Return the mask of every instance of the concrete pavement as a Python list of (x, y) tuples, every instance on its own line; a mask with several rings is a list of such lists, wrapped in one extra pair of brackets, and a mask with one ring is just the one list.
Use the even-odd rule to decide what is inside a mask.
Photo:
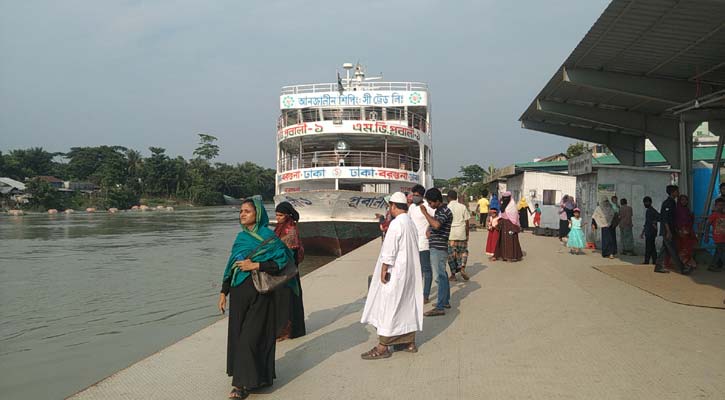
[[(418, 339), (420, 351), (416, 354), (396, 353), (387, 360), (364, 361), (358, 356), (377, 342), (374, 330), (359, 323), (368, 277), (372, 272), (380, 244), (377, 240), (303, 277), (308, 336), (280, 343), (277, 349), (277, 379), (274, 386), (249, 398), (280, 399), (608, 399), (725, 399), (725, 311), (674, 304), (596, 270), (592, 266), (622, 264), (621, 260), (602, 259), (598, 254), (570, 256), (556, 239), (523, 234), (521, 240), (526, 256), (521, 263), (489, 262), (483, 254), (484, 232), (472, 232), (469, 266), (471, 281), (454, 284), (451, 308), (444, 317), (427, 318)], [(76, 399), (225, 399), (231, 386), (225, 371), (226, 320), (222, 320), (76, 395)]]

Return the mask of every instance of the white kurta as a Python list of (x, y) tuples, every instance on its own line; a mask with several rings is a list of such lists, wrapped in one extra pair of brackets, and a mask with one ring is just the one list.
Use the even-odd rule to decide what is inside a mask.
[[(376, 327), (378, 335), (385, 336), (396, 336), (422, 330), (423, 324), (423, 285), (418, 246), (418, 236), (416, 228), (408, 214), (401, 214), (392, 221), (387, 232), (375, 269), (362, 315), (361, 322), (370, 324)], [(384, 285), (381, 281), (382, 264), (389, 264), (390, 281)]]

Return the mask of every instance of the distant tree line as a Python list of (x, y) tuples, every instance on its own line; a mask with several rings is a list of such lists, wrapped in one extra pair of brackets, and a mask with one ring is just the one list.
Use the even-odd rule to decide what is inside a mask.
[[(12, 150), (5, 154), (0, 151), (0, 177), (8, 177), (26, 183), (28, 192), (32, 195), (31, 206), (39, 208), (56, 208), (61, 209), (85, 206), (128, 208), (139, 203), (142, 198), (164, 199), (191, 203), (197, 205), (218, 205), (224, 203), (223, 195), (239, 198), (259, 194), (268, 199), (274, 196), (275, 171), (249, 162), (234, 165), (211, 162), (220, 154), (216, 137), (199, 133), (199, 145), (194, 152), (194, 158), (187, 160), (180, 156), (173, 158), (166, 154), (166, 149), (159, 147), (150, 147), (151, 156), (143, 157), (139, 151), (121, 146), (74, 147), (65, 153), (51, 153), (39, 147)], [(61, 193), (38, 176), (54, 176), (65, 181), (89, 182), (98, 186), (99, 190), (91, 194)]]

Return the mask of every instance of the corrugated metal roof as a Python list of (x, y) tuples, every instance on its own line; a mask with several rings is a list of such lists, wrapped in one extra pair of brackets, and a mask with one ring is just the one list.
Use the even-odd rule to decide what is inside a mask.
[(13, 187), (20, 190), (25, 190), (26, 188), (25, 184), (23, 184), (23, 183), (10, 178), (4, 177), (0, 177), (0, 186), (6, 186)]
[[(559, 168), (566, 169), (568, 166), (568, 159), (561, 161), (533, 162), (516, 163), (514, 167), (524, 169), (545, 169)], [(716, 147), (713, 146), (709, 147), (693, 148), (693, 161), (699, 161), (714, 162), (716, 151)], [(649, 150), (645, 152), (645, 164), (653, 166), (668, 164), (663, 155), (658, 150)], [(621, 164), (614, 155), (606, 155), (597, 158), (593, 158), (593, 163), (597, 164), (616, 165)], [(725, 158), (725, 148), (723, 151), (723, 158)]]
[[(521, 117), (525, 127), (537, 130), (537, 125), (546, 127), (545, 132), (577, 138), (577, 131), (566, 128), (580, 128), (603, 135), (614, 133), (638, 137), (646, 136), (644, 131), (612, 123), (604, 117), (596, 119), (573, 118), (565, 113), (546, 112), (537, 102), (543, 100), (556, 104), (581, 105), (597, 111), (612, 110), (631, 112), (633, 116), (648, 115), (676, 120), (673, 107), (711, 93), (725, 93), (725, 1), (711, 0), (613, 0), (559, 69), (530, 104)], [(606, 81), (608, 74), (634, 79), (656, 79), (664, 84), (672, 83), (682, 89), (674, 92), (672, 97), (635, 95), (627, 90), (611, 90), (609, 82), (599, 85), (588, 85), (573, 81), (564, 82), (564, 70), (580, 70), (593, 73), (600, 82)], [(725, 108), (725, 97), (708, 104), (706, 108), (720, 112)], [(526, 122), (535, 122), (528, 127)]]

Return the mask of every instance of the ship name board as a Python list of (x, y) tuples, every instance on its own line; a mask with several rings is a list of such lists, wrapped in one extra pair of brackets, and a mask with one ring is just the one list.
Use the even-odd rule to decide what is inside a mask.
[(386, 91), (363, 91), (359, 92), (343, 92), (343, 94), (336, 92), (296, 94), (284, 95), (280, 96), (280, 109), (291, 109), (313, 107), (338, 106), (426, 106), (427, 104), (427, 93), (423, 91), (398, 91), (394, 92)]
[(345, 178), (357, 178), (381, 180), (398, 180), (418, 183), (421, 180), (419, 174), (413, 172), (393, 169), (368, 167), (324, 167), (322, 168), (312, 168), (295, 170), (277, 174), (277, 179), (279, 183), (283, 183), (303, 180), (322, 179)]
[(367, 133), (402, 137), (417, 141), (421, 140), (422, 131), (403, 125), (393, 124), (383, 121), (370, 121), (357, 122), (351, 121), (345, 121), (341, 124), (335, 124), (331, 121), (324, 121), (317, 123), (302, 123), (279, 129), (277, 135), (278, 141), (299, 136), (329, 133)]

